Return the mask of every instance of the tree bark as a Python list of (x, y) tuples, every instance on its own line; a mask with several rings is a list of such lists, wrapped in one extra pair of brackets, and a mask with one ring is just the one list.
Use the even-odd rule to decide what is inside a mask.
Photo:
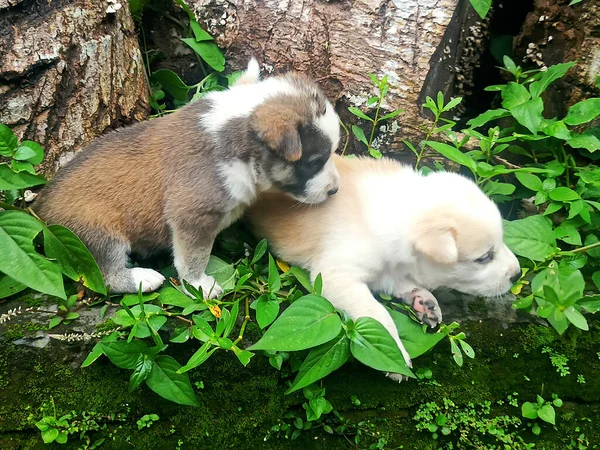
[(89, 0), (85, 2), (62, 0), (0, 0), (0, 122), (7, 124), (22, 138), (40, 142), (46, 150), (46, 158), (41, 168), (48, 176), (74, 152), (107, 129), (143, 119), (149, 110), (147, 82), (142, 58), (126, 0), (116, 13), (107, 13), (107, 0)]

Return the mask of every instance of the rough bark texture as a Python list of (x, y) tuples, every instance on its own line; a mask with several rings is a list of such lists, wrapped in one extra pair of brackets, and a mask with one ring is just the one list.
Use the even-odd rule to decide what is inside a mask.
[[(387, 75), (391, 88), (384, 106), (385, 110), (402, 109), (407, 111), (397, 119), (405, 137), (418, 134), (419, 101), (430, 66), (450, 57), (437, 50), (458, 4), (457, 0), (428, 0), (392, 1), (364, 0), (355, 2), (310, 0), (300, 1), (188, 0), (221, 46), (227, 50), (227, 58), (233, 68), (243, 68), (250, 56), (256, 56), (266, 70), (279, 72), (291, 69), (303, 71), (321, 82), (329, 96), (334, 100), (344, 99), (346, 104), (361, 107), (374, 92), (368, 74)], [(459, 26), (452, 29), (456, 35), (461, 31)]]
[(566, 77), (551, 87), (547, 94), (548, 113), (552, 116), (557, 115), (561, 118), (571, 104), (593, 96), (598, 96), (600, 91), (594, 79), (600, 75), (600, 2), (593, 0), (585, 0), (577, 5), (569, 6), (570, 0), (536, 0), (534, 11), (529, 14), (516, 41), (516, 54), (520, 56), (525, 63), (532, 62), (541, 67), (548, 66), (562, 62), (579, 60), (576, 68), (569, 71)]
[(62, 156), (66, 157), (109, 128), (113, 128), (145, 117), (148, 109), (146, 76), (131, 17), (127, 8), (122, 8), (115, 14), (106, 13), (108, 2), (100, 0), (91, 0), (84, 3), (65, 0), (0, 0), (0, 121), (12, 127), (21, 138), (39, 141), (46, 149), (46, 158), (41, 169), (47, 174), (52, 174)]

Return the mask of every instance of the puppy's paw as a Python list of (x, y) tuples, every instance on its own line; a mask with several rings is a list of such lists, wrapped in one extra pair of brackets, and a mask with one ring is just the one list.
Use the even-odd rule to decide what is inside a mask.
[(414, 288), (410, 294), (407, 294), (408, 298), (408, 303), (411, 305), (417, 316), (422, 322), (433, 328), (439, 324), (442, 320), (442, 313), (437, 300), (431, 292), (422, 288)]
[(385, 376), (396, 382), (401, 383), (402, 381), (406, 381), (410, 378), (408, 377), (398, 373), (389, 373), (389, 372), (385, 374)]
[(201, 288), (203, 295), (205, 299), (210, 299), (219, 297), (223, 293), (223, 289), (219, 285), (213, 277), (205, 274), (203, 274), (198, 280), (192, 280), (188, 283), (197, 288)]
[(142, 286), (142, 291), (146, 293), (154, 291), (160, 287), (164, 283), (165, 279), (163, 275), (158, 272), (154, 270), (145, 268), (136, 267), (131, 269), (131, 275), (133, 279), (134, 284), (138, 289), (141, 282)]

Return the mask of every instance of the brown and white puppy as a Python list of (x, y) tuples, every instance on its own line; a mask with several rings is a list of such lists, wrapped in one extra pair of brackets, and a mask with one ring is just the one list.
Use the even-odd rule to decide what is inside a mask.
[(503, 242), (502, 219), (496, 206), (473, 182), (458, 174), (438, 172), (424, 177), (408, 167), (389, 159), (344, 158), (334, 155), (334, 161), (340, 173), (340, 193), (318, 206), (305, 207), (275, 194), (263, 194), (249, 212), (249, 217), (258, 236), (266, 238), (280, 258), (308, 269), (313, 277), (322, 273), (324, 295), (337, 308), (344, 311), (353, 319), (365, 316), (374, 318), (384, 325), (395, 340), (407, 363), (411, 365), (410, 359), (400, 340), (394, 322), (384, 306), (375, 299), (371, 291), (386, 293), (410, 303), (420, 318), (433, 327), (443, 318), (437, 301), (429, 290), (445, 287), (476, 295), (491, 297), (506, 293), (520, 274), (518, 260)]
[(136, 292), (140, 284), (145, 292), (155, 290), (165, 281), (161, 274), (151, 269), (128, 267), (128, 255), (132, 251), (143, 255), (171, 247), (178, 276), (213, 297), (221, 293), (221, 289), (205, 270), (215, 237), (223, 229), (239, 218), (260, 192), (275, 188), (284, 192), (298, 202), (312, 204), (321, 202), (338, 191), (339, 175), (330, 157), (339, 143), (339, 121), (333, 107), (316, 85), (300, 74), (290, 74), (259, 81), (259, 66), (253, 59), (240, 83), (225, 91), (213, 92), (167, 116), (137, 124), (99, 138), (59, 172), (53, 183), (43, 190), (34, 208), (46, 222), (65, 225), (78, 234), (97, 260), (107, 283), (114, 292)]

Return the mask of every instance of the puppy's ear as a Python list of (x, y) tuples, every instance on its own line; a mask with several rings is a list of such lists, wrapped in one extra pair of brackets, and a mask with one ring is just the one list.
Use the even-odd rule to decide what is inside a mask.
[(255, 109), (251, 118), (251, 126), (261, 140), (265, 142), (269, 148), (278, 153), (286, 160), (292, 162), (299, 160), (302, 155), (302, 146), (299, 132), (299, 128), (301, 124), (301, 115), (291, 107), (283, 105), (279, 102), (266, 102)]
[(443, 264), (452, 264), (458, 262), (458, 249), (456, 239), (456, 230), (450, 222), (441, 218), (432, 218), (434, 219), (420, 221), (418, 228), (418, 233), (414, 242), (415, 249), (422, 254), (436, 262)]

